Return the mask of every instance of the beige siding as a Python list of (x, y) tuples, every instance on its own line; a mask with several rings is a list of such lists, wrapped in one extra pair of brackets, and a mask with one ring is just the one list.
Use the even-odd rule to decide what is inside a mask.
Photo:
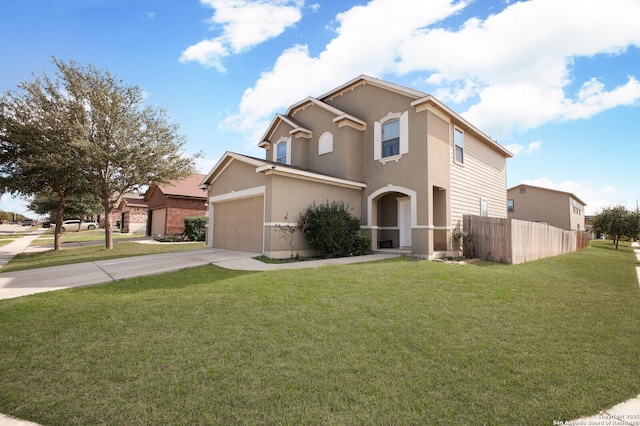
[(572, 203), (573, 197), (568, 193), (550, 189), (526, 185), (520, 185), (512, 188), (508, 192), (508, 198), (514, 200), (514, 212), (509, 214), (509, 218), (537, 222), (543, 222), (558, 228), (576, 230), (584, 230), (584, 206), (581, 202), (577, 201), (579, 208), (579, 213), (575, 212)]
[(481, 215), (481, 198), (489, 201), (489, 216), (503, 218), (507, 217), (506, 204), (506, 160), (503, 155), (474, 138), (469, 132), (464, 132), (464, 164), (460, 165), (454, 161), (453, 126), (451, 126), (451, 148), (450, 152), (451, 170), (451, 225), (455, 228), (461, 226), (463, 214)]

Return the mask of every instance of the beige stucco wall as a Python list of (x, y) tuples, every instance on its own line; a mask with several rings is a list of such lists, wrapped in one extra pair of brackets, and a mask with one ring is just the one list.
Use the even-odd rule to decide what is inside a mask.
[[(460, 226), (463, 214), (480, 214), (481, 198), (489, 201), (489, 216), (506, 217), (506, 159), (504, 153), (488, 145), (477, 135), (465, 130), (465, 160), (463, 165), (454, 164), (453, 128), (457, 123), (455, 117), (433, 105), (418, 110), (410, 105), (416, 97), (367, 83), (354, 86), (319, 100), (366, 123), (366, 129), (357, 129), (347, 126), (340, 127), (334, 121), (336, 114), (310, 102), (303, 104), (292, 112), (292, 119), (301, 126), (312, 131), (311, 139), (292, 138), (292, 165), (319, 173), (365, 183), (367, 188), (360, 192), (359, 205), (364, 234), (376, 239), (383, 239), (394, 231), (386, 222), (395, 221), (391, 213), (383, 213), (378, 208), (380, 198), (390, 192), (412, 197), (412, 252), (431, 255), (434, 250), (452, 250), (451, 231)], [(399, 114), (407, 113), (408, 119), (408, 153), (387, 162), (374, 159), (374, 122), (381, 120), (390, 113)], [(334, 136), (333, 153), (318, 155), (318, 140), (327, 131)], [(268, 138), (273, 143), (283, 137), (288, 137), (292, 127), (282, 121)], [(285, 212), (272, 210), (267, 199), (267, 210), (272, 217), (269, 221), (279, 221)], [(267, 149), (265, 159), (273, 160), (272, 149)], [(331, 186), (327, 191), (335, 199), (339, 196)], [(296, 190), (290, 190), (286, 196), (292, 197)], [(267, 186), (278, 189), (280, 184)]]
[(212, 183), (209, 189), (209, 197), (229, 193), (232, 191), (238, 191), (257, 187), (265, 184), (264, 175), (256, 172), (256, 166), (248, 164), (237, 160), (233, 160), (224, 168), (224, 172), (219, 174)]
[[(361, 217), (360, 198), (362, 192), (358, 189), (350, 188), (281, 175), (276, 172), (266, 172), (265, 226), (265, 255), (275, 258), (285, 258), (290, 256), (291, 248), (282, 237), (282, 233), (278, 230), (277, 224), (297, 223), (300, 215), (311, 203), (323, 204), (334, 201), (342, 201), (350, 207), (350, 212), (356, 217)], [(312, 248), (304, 238), (300, 231), (295, 236), (296, 254), (305, 255), (313, 254)]]

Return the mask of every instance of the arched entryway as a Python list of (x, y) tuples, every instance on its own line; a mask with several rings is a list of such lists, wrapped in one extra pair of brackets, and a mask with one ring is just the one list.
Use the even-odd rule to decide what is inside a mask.
[(367, 208), (368, 213), (367, 220), (367, 228), (371, 229), (372, 245), (374, 249), (394, 248), (411, 249), (413, 243), (412, 238), (413, 230), (416, 226), (416, 192), (407, 188), (390, 185), (374, 192), (368, 197)]

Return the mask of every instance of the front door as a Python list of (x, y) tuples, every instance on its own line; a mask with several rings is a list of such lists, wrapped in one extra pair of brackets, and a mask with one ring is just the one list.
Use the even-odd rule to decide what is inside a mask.
[(401, 198), (397, 198), (398, 212), (399, 243), (399, 247), (411, 247), (412, 244), (411, 239), (411, 201), (410, 197), (403, 197)]

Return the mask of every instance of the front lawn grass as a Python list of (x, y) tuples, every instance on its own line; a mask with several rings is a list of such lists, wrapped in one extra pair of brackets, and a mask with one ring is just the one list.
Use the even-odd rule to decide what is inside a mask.
[(195, 242), (175, 244), (153, 244), (130, 242), (115, 242), (112, 250), (106, 250), (103, 245), (98, 245), (76, 248), (64, 248), (61, 250), (50, 250), (41, 252), (25, 253), (21, 253), (14, 257), (5, 265), (0, 268), (0, 277), (3, 272), (40, 268), (109, 259), (163, 253), (202, 249), (205, 243), (199, 242)]
[[(95, 230), (71, 231), (64, 232), (60, 234), (61, 242), (64, 246), (64, 243), (79, 242), (83, 242), (104, 241), (105, 237), (105, 233), (104, 229), (97, 229)], [(54, 244), (54, 233), (52, 228), (50, 231), (45, 233), (31, 244), (35, 246), (52, 245)], [(142, 236), (143, 235), (127, 234), (128, 233), (113, 232), (112, 236), (113, 240), (128, 239)]]
[(544, 425), (595, 413), (639, 394), (640, 296), (632, 251), (625, 243), (616, 252), (608, 242), (596, 242), (586, 251), (513, 266), (483, 262), (469, 266), (401, 259), (372, 263), (256, 273), (231, 271), (211, 266), (86, 288), (53, 292), (0, 301), (0, 412), (48, 425), (93, 425), (326, 424), (491, 424)]

